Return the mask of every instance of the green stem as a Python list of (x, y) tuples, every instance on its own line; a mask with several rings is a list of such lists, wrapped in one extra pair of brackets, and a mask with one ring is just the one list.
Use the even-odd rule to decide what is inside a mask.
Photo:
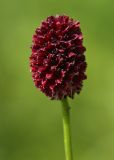
[(63, 123), (64, 137), (64, 142), (65, 152), (66, 160), (73, 160), (72, 155), (71, 139), (70, 124), (70, 109), (67, 99), (65, 99), (61, 101), (62, 103), (63, 118)]

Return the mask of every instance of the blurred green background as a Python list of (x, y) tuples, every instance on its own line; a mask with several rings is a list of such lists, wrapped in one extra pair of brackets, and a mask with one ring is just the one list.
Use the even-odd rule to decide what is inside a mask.
[(61, 105), (59, 101), (51, 101), (34, 87), (29, 70), (29, 62), (28, 60), (31, 52), (30, 48), (32, 36), (36, 28), (40, 23), (44, 19), (49, 15), (64, 14), (79, 20), (81, 23), (81, 28), (84, 35), (84, 44), (87, 49), (86, 55), (88, 64), (87, 74), (89, 79), (84, 82), (83, 90), (79, 96), (75, 96), (74, 100), (69, 99), (70, 105), (72, 106), (71, 115), (73, 151), (74, 160), (114, 160), (114, 52), (114, 1), (108, 0), (84, 0), (75, 1), (77, 0), (48, 0), (44, 1), (34, 0), (0, 0), (0, 160), (65, 160), (64, 153), (63, 135), (62, 122)]

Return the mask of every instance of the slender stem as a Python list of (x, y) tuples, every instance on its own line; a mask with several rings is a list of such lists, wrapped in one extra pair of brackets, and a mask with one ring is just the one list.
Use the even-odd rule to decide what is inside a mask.
[(65, 99), (61, 101), (62, 103), (63, 118), (63, 123), (64, 137), (64, 142), (65, 152), (66, 160), (73, 160), (72, 153), (71, 139), (70, 124), (70, 109), (67, 99)]

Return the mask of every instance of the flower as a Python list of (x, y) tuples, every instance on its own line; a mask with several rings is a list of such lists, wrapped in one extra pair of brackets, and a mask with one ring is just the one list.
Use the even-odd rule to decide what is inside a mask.
[(33, 80), (36, 87), (40, 89), (44, 94), (52, 99), (63, 99), (67, 97), (67, 96), (73, 98), (75, 93), (79, 94), (81, 90), (83, 82), (86, 78), (85, 72), (86, 68), (87, 64), (86, 66), (84, 51), (86, 50), (84, 46), (83, 45), (83, 38), (81, 30), (79, 21), (74, 20), (68, 17), (68, 16), (63, 15), (61, 16), (52, 16), (48, 17), (45, 21), (43, 21), (40, 27), (36, 29), (35, 33), (33, 36), (32, 53), (30, 57), (30, 64), (32, 75)]

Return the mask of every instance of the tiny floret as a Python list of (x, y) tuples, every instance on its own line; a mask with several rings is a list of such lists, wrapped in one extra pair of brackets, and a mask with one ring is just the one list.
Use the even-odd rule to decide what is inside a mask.
[(83, 45), (83, 36), (80, 28), (80, 24), (79, 21), (75, 20), (72, 19), (67, 16), (63, 15), (64, 16), (52, 16), (48, 17), (45, 21), (43, 21), (40, 27), (36, 29), (34, 36), (33, 34), (32, 52), (30, 58), (30, 64), (32, 76), (35, 86), (41, 90), (44, 94), (52, 99), (65, 99), (63, 98), (69, 97), (73, 98), (75, 93), (79, 94), (81, 90), (83, 84), (83, 80), (87, 78), (85, 73), (87, 64), (86, 65), (85, 57), (84, 53), (86, 49)]

